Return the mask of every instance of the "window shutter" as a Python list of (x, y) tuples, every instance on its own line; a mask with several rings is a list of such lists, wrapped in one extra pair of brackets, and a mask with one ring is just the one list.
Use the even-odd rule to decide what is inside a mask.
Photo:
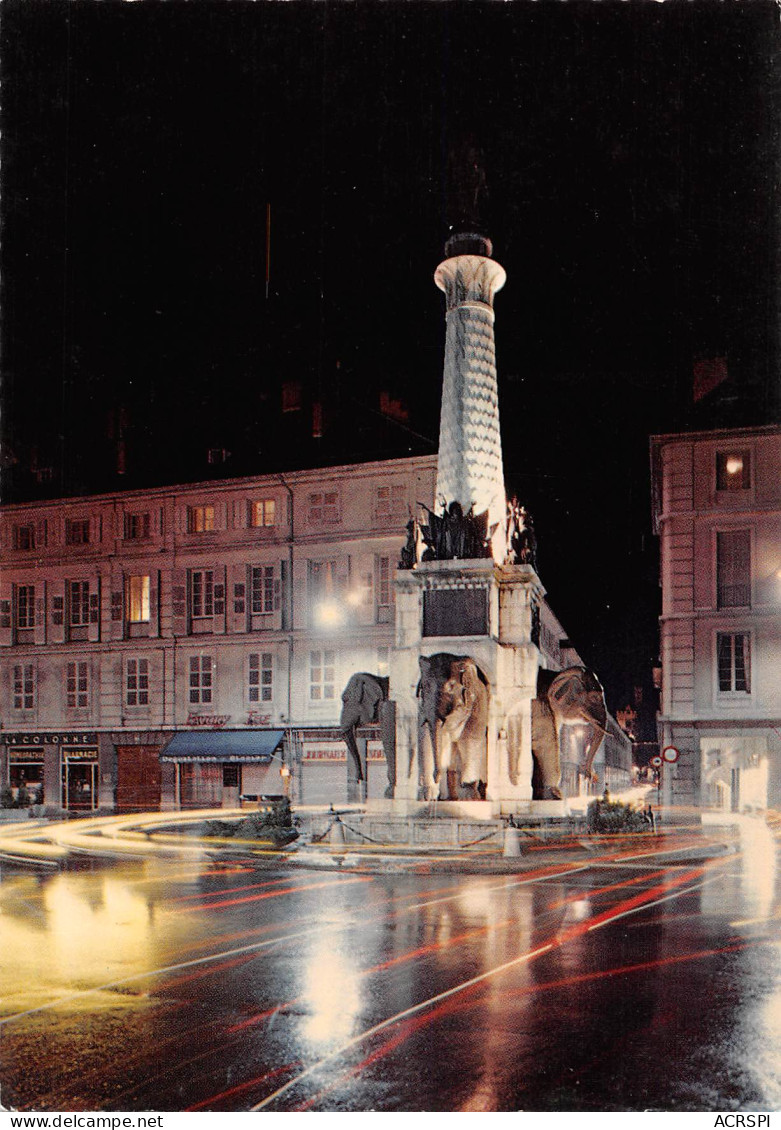
[(34, 640), (37, 645), (41, 645), (46, 643), (46, 582), (42, 580), (36, 583), (35, 614), (35, 623)]
[(228, 618), (228, 630), (233, 633), (239, 633), (246, 632), (248, 627), (249, 587), (248, 567), (244, 565), (232, 565), (230, 569), (230, 580)]
[(124, 638), (125, 630), (125, 621), (124, 592), (122, 586), (122, 577), (115, 579), (115, 584), (119, 584), (120, 588), (114, 589), (111, 593), (110, 620), (110, 629), (109, 633), (112, 640), (120, 640)]
[(336, 591), (335, 596), (340, 601), (345, 599), (348, 591), (350, 576), (350, 555), (340, 558), (335, 562)]
[(13, 585), (7, 582), (0, 580), (0, 645), (8, 646), (13, 643)]
[(361, 625), (369, 625), (374, 623), (375, 617), (375, 568), (374, 555), (370, 557), (360, 557), (354, 560), (355, 574), (352, 579), (353, 588), (360, 596), (360, 603), (355, 607), (356, 619)]
[[(213, 633), (224, 634), (226, 630), (226, 568), (222, 566), (216, 566), (213, 571), (214, 582), (213, 587)], [(224, 510), (221, 505), (218, 510)]]
[(174, 635), (186, 635), (189, 630), (189, 624), (187, 590), (187, 574), (185, 569), (177, 568), (172, 571), (171, 611), (172, 617), (172, 629)]
[(36, 531), (35, 535), (36, 539), (36, 549), (40, 550), (46, 547), (47, 543), (47, 522), (45, 518), (36, 523)]
[(64, 580), (59, 580), (51, 583), (49, 597), (49, 633), (50, 641), (54, 643), (62, 643), (65, 639), (65, 592), (66, 584)]
[(160, 604), (159, 600), (160, 590), (160, 574), (159, 570), (150, 570), (149, 613), (149, 632), (150, 636), (155, 636), (159, 635)]
[(87, 635), (89, 640), (97, 642), (100, 638), (100, 614), (101, 610), (100, 597), (100, 578), (96, 577), (90, 580), (89, 603), (89, 622)]

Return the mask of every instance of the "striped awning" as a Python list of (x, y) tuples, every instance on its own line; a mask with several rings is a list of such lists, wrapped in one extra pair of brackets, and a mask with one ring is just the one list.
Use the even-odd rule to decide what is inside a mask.
[(186, 731), (178, 732), (161, 752), (160, 758), (161, 762), (233, 762), (269, 764), (284, 737), (284, 730), (253, 730)]

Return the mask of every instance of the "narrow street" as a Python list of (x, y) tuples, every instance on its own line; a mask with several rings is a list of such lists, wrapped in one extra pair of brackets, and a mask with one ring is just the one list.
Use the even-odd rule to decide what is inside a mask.
[(515, 875), (383, 874), (377, 872), (259, 871), (246, 864), (155, 860), (92, 864), (46, 874), (3, 864), (0, 898), (3, 963), (0, 1082), (4, 1107), (22, 1110), (449, 1110), (770, 1110), (781, 1106), (781, 962), (776, 842), (772, 827), (758, 819), (743, 822), (735, 853), (671, 864), (653, 855), (653, 838), (639, 839), (636, 852), (603, 850), (579, 861), (550, 851), (542, 868), (522, 860)]

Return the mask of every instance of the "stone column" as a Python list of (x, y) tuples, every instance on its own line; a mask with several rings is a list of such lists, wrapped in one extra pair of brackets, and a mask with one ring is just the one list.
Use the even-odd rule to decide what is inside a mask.
[(506, 281), (505, 271), (491, 256), (491, 241), (479, 235), (463, 234), (450, 238), (445, 249), (447, 257), (439, 266), (434, 275), (437, 286), (445, 292), (447, 302), (445, 351), (436, 494), (437, 506), (457, 501), (465, 513), (474, 505), (475, 513), (489, 511), (489, 529), (498, 524), (494, 545), (494, 557), (499, 562), (504, 556), (506, 505), (499, 419), (495, 354), (493, 297)]

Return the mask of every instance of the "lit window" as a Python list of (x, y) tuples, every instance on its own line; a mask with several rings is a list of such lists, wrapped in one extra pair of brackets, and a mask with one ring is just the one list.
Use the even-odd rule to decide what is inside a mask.
[(126, 665), (125, 698), (127, 706), (139, 706), (148, 705), (149, 699), (149, 660), (145, 658), (128, 658)]
[(314, 525), (333, 524), (339, 522), (339, 493), (334, 491), (314, 492), (309, 495), (308, 506), (308, 522)]
[(35, 702), (35, 669), (33, 664), (14, 665), (13, 672), (13, 706), (15, 710), (29, 710), (34, 708)]
[(72, 627), (79, 627), (88, 625), (90, 620), (89, 603), (89, 581), (71, 581), (69, 587), (69, 622)]
[(385, 519), (403, 517), (406, 513), (406, 489), (404, 484), (390, 484), (376, 487), (375, 514), (378, 519), (385, 518)]
[(188, 508), (188, 533), (200, 533), (213, 531), (215, 527), (214, 522), (214, 509), (213, 505), (203, 505)]
[(189, 661), (189, 703), (194, 705), (212, 703), (213, 687), (213, 661), (211, 655), (191, 657)]
[(717, 561), (717, 605), (719, 609), (738, 607), (751, 607), (751, 563), (750, 530), (732, 530), (717, 533), (716, 553)]
[(214, 595), (213, 574), (212, 570), (193, 570), (190, 575), (191, 589), (191, 613), (193, 618), (206, 618), (214, 615)]
[(35, 585), (19, 585), (17, 588), (17, 605), (16, 609), (17, 617), (17, 628), (22, 630), (35, 628)]
[(66, 698), (67, 706), (73, 708), (83, 708), (89, 706), (89, 667), (87, 662), (69, 662), (66, 666)]
[(127, 577), (126, 599), (127, 603), (127, 620), (131, 623), (147, 623), (150, 618), (150, 575), (137, 575)]
[(90, 540), (90, 526), (89, 519), (69, 520), (66, 520), (65, 535), (66, 544), (74, 546), (79, 545), (88, 544)]
[(147, 511), (146, 513), (134, 513), (125, 515), (124, 524), (124, 536), (126, 540), (136, 540), (148, 538), (150, 534), (150, 515)]
[(333, 700), (336, 695), (335, 672), (335, 652), (331, 650), (319, 650), (310, 652), (310, 700), (314, 702)]
[(31, 524), (27, 525), (18, 525), (14, 527), (14, 549), (22, 551), (28, 551), (35, 550), (36, 546), (35, 529), (34, 525)]
[(251, 568), (251, 609), (253, 615), (273, 613), (274, 609), (275, 583), (274, 566), (261, 566)]
[(267, 527), (273, 527), (275, 524), (275, 499), (262, 499), (250, 502), (250, 522), (251, 526), (256, 528)]
[(716, 453), (716, 486), (718, 491), (737, 491), (750, 489), (751, 481), (751, 461), (750, 452), (746, 450)]
[(750, 639), (747, 633), (717, 633), (717, 662), (718, 688), (721, 693), (735, 692), (750, 693)]
[(254, 653), (249, 655), (248, 699), (249, 703), (271, 702), (273, 698), (273, 657), (271, 653)]

